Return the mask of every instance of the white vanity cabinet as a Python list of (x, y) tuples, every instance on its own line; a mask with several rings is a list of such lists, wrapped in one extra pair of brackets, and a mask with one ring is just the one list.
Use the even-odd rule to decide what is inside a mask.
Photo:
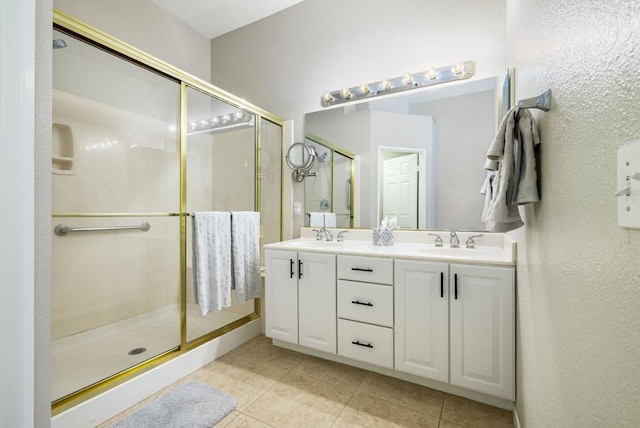
[(336, 354), (336, 255), (328, 254), (273, 250), (266, 250), (265, 306), (266, 312), (265, 326), (266, 336), (329, 353)]
[(514, 269), (510, 267), (497, 267), (473, 265), (439, 263), (409, 260), (395, 260), (395, 369), (404, 372), (452, 384), (510, 400), (514, 399), (515, 344), (514, 335)]
[(358, 256), (338, 255), (337, 262), (338, 288), (337, 292), (338, 324), (338, 355), (387, 368), (393, 369), (393, 259), (385, 258)]
[(395, 370), (448, 383), (449, 355), (448, 351), (449, 317), (449, 265), (445, 263), (408, 260), (395, 260)]
[(450, 362), (451, 384), (460, 386), (511, 400), (515, 399), (515, 311), (514, 294), (515, 272), (513, 268), (450, 264), (450, 345), (451, 353)]
[(275, 345), (369, 370), (507, 409), (511, 407), (515, 394), (515, 243), (504, 234), (484, 234), (481, 249), (437, 247), (429, 232), (397, 231), (395, 244), (387, 247), (371, 245), (371, 231), (350, 229), (347, 241), (339, 242), (314, 240), (314, 231), (308, 228), (300, 239), (266, 245), (265, 314), (266, 335), (274, 339)]

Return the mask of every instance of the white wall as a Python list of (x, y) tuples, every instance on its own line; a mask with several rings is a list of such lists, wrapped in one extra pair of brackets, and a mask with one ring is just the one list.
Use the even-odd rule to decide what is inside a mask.
[(212, 40), (212, 83), (283, 117), (296, 121), (295, 139), (302, 142), (303, 132), (302, 120), (305, 113), (321, 109), (320, 96), (326, 91), (400, 75), (407, 71), (420, 71), (432, 66), (441, 66), (467, 59), (476, 60), (478, 78), (505, 74), (505, 0), (454, 1), (387, 0), (306, 0), (272, 16)]
[(51, 68), (51, 4), (48, 0), (38, 1), (9, 0), (0, 3), (0, 281), (0, 374), (0, 420), (4, 426), (48, 426), (50, 414), (49, 372), (50, 310), (49, 287), (50, 262), (49, 237), (50, 200), (47, 196), (51, 174), (41, 174), (52, 165), (48, 151), (51, 134), (50, 96), (52, 91), (45, 72)]
[(211, 53), (209, 40), (189, 26), (153, 3), (146, 0), (111, 0), (107, 1), (99, 0), (53, 0), (53, 7), (135, 47), (185, 71), (205, 81), (210, 81), (210, 69)]
[(473, 93), (455, 97), (449, 97), (411, 106), (411, 113), (432, 116), (435, 123), (435, 210), (435, 229), (485, 230), (485, 225), (479, 220), (484, 202), (484, 196), (479, 193), (486, 174), (483, 163), (487, 148), (494, 136), (496, 117), (495, 111), (491, 108), (494, 104), (494, 90)]
[[(212, 83), (285, 118), (295, 120), (294, 141), (303, 141), (304, 131), (303, 117), (305, 113), (320, 110), (320, 94), (330, 90), (400, 75), (407, 71), (417, 71), (470, 59), (476, 61), (478, 78), (505, 74), (505, 0), (484, 0), (469, 2), (403, 0), (391, 2), (383, 0), (307, 0), (276, 14), (211, 41)], [(303, 186), (291, 183), (290, 176), (285, 174), (285, 186), (293, 186), (293, 200), (304, 201)], [(303, 217), (293, 217), (294, 233), (303, 223)], [(285, 210), (289, 210), (291, 201), (286, 201)]]
[(518, 321), (517, 408), (524, 427), (629, 427), (638, 425), (640, 412), (640, 231), (619, 228), (616, 224), (616, 150), (619, 144), (640, 138), (638, 111), (640, 87), (637, 71), (640, 60), (640, 3), (621, 0), (606, 1), (582, 0), (567, 2), (528, 0), (512, 1), (508, 1), (508, 65), (516, 68), (516, 98), (532, 97), (551, 87), (554, 98), (550, 113), (538, 112), (542, 139), (539, 172), (542, 202), (523, 211), (526, 227), (510, 234), (518, 241)]

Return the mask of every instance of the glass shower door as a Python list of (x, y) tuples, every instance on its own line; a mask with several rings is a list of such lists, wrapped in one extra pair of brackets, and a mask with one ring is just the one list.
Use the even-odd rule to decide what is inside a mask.
[(179, 122), (180, 86), (178, 82), (122, 59), (56, 30), (53, 38), (63, 40), (66, 47), (54, 49), (52, 172), (53, 215), (52, 224), (53, 267), (52, 312), (52, 400), (56, 401), (180, 346), (180, 268), (179, 247), (180, 227), (178, 215), (180, 195)]
[(253, 313), (255, 309), (254, 301), (250, 300), (242, 304), (237, 303), (235, 293), (231, 292), (231, 306), (202, 316), (198, 305), (193, 278), (192, 229), (192, 214), (196, 212), (219, 211), (256, 211), (256, 116), (191, 87), (187, 87), (187, 186), (186, 210), (189, 215), (187, 219), (186, 296), (186, 341), (190, 342), (215, 331)]

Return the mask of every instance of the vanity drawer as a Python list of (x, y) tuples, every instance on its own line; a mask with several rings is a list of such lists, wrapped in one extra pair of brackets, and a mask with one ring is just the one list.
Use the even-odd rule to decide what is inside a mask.
[(352, 320), (381, 325), (389, 327), (393, 327), (393, 288), (385, 285), (357, 282), (342, 280), (338, 280), (337, 303), (337, 309), (338, 317)]
[(393, 329), (385, 327), (378, 326), (346, 320), (338, 319), (338, 355), (364, 362), (392, 369), (393, 367)]
[(342, 279), (392, 285), (393, 283), (393, 259), (375, 257), (355, 256), (339, 255), (337, 259), (337, 274), (339, 279)]

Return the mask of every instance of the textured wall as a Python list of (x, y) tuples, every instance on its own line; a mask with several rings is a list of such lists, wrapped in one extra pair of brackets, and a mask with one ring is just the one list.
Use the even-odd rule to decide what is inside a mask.
[(524, 211), (527, 227), (511, 234), (518, 242), (518, 414), (525, 427), (570, 427), (637, 426), (640, 416), (640, 232), (616, 227), (616, 150), (619, 144), (640, 138), (639, 104), (640, 84), (637, 73), (640, 62), (640, 3), (636, 1), (593, 1), (518, 0), (508, 2), (508, 65), (516, 68), (516, 97), (525, 99), (551, 87), (554, 98), (551, 112), (539, 114), (542, 133), (540, 170), (542, 202)]

